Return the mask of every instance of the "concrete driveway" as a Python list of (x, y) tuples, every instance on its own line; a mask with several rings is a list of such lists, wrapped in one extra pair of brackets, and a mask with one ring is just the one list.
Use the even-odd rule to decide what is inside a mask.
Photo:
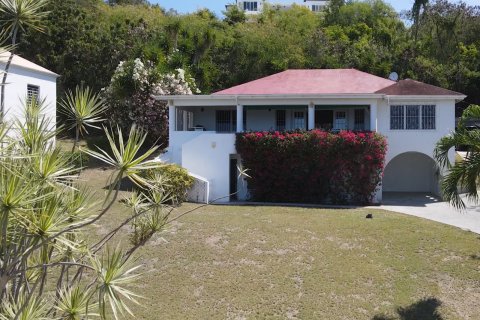
[(467, 201), (467, 209), (463, 211), (459, 211), (455, 209), (448, 204), (429, 194), (421, 193), (384, 193), (382, 204), (379, 208), (391, 211), (398, 212), (423, 218), (435, 221), (454, 226), (480, 234), (480, 204), (475, 204)]

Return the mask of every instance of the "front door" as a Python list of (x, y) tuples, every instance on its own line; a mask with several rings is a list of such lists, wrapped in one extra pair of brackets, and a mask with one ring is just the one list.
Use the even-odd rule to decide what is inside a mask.
[(335, 111), (334, 130), (347, 130), (347, 120), (346, 111)]
[(306, 122), (305, 111), (294, 111), (293, 125), (293, 129), (298, 129), (305, 130), (306, 128)]

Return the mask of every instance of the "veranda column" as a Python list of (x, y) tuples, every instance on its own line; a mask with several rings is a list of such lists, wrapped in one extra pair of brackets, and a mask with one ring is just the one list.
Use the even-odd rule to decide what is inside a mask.
[(169, 137), (172, 137), (173, 133), (176, 129), (176, 108), (173, 103), (174, 102), (170, 100), (168, 103), (169, 113)]
[(237, 114), (236, 121), (236, 132), (239, 133), (244, 131), (243, 124), (243, 105), (237, 105), (236, 110)]
[[(375, 102), (370, 105), (370, 130), (373, 131), (378, 131), (378, 123), (377, 119), (378, 113), (378, 109), (377, 102)], [(377, 186), (375, 192), (374, 190), (373, 203), (376, 204), (380, 204), (382, 201), (382, 196), (383, 192), (382, 187), (382, 182), (380, 182)]]
[(375, 102), (370, 105), (370, 130), (372, 131), (376, 131), (378, 130), (377, 123), (377, 103)]
[(308, 130), (313, 130), (315, 127), (315, 105), (312, 103), (310, 103), (308, 107)]

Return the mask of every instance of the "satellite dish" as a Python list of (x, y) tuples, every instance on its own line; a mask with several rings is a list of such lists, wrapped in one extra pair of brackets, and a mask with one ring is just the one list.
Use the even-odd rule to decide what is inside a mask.
[(389, 80), (395, 81), (398, 81), (399, 77), (398, 73), (394, 72), (392, 72), (391, 74), (390, 72), (389, 78), (388, 76)]

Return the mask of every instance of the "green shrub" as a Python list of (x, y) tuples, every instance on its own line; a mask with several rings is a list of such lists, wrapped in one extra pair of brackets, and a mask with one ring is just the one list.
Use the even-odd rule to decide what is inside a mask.
[(171, 197), (171, 201), (175, 204), (179, 204), (185, 201), (187, 194), (187, 190), (193, 185), (194, 179), (188, 173), (185, 169), (177, 165), (173, 164), (168, 164), (155, 169), (146, 170), (144, 174), (142, 175), (146, 180), (159, 182), (161, 181), (161, 186), (167, 194)]

